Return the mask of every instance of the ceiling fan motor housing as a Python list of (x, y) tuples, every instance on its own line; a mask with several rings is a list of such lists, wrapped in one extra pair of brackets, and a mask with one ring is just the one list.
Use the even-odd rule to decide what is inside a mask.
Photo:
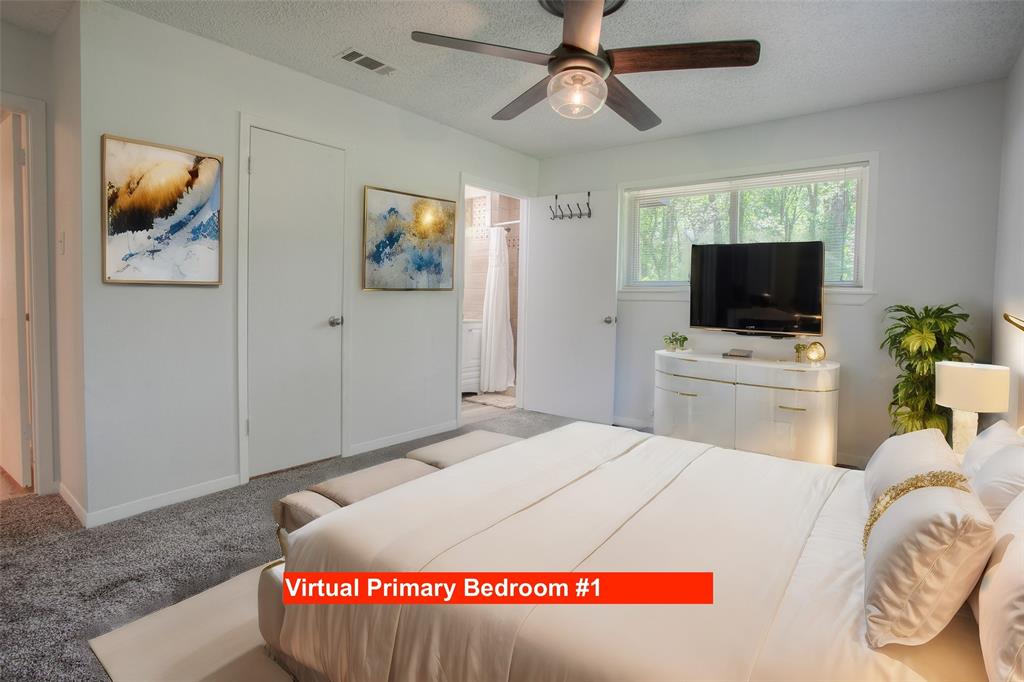
[(611, 73), (611, 68), (604, 49), (600, 48), (597, 55), (573, 46), (563, 44), (553, 51), (547, 67), (549, 74), (553, 76), (568, 69), (584, 69), (592, 72), (606, 80)]

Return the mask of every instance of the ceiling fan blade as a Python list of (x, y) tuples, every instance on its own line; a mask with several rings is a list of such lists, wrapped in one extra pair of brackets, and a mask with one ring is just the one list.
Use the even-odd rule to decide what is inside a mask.
[(588, 51), (596, 55), (599, 49), (601, 28), (604, 6), (604, 0), (564, 0), (563, 38), (562, 42)]
[(607, 105), (620, 116), (640, 131), (646, 131), (660, 124), (662, 120), (618, 79), (613, 75), (606, 78), (606, 84), (608, 88)]
[(417, 31), (411, 33), (412, 39), (417, 42), (470, 52), (482, 54), (546, 66), (551, 58), (549, 54), (536, 52), (498, 45)]
[(753, 40), (698, 43), (647, 46), (607, 50), (607, 54), (614, 74), (672, 70), (751, 66), (759, 62), (760, 42)]
[(549, 75), (537, 83), (492, 116), (493, 120), (511, 120), (545, 99), (547, 95), (547, 85), (551, 77)]

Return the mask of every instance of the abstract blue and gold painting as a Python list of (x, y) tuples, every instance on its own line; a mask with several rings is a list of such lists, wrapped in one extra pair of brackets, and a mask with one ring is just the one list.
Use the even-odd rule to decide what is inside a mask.
[(367, 186), (364, 190), (364, 241), (363, 288), (375, 290), (452, 290), (454, 281), (454, 252), (456, 204), (451, 201)]
[(104, 135), (102, 141), (104, 224), (103, 263), (104, 281), (109, 283), (218, 285), (222, 282), (221, 197), (223, 162), (221, 157), (178, 148)]

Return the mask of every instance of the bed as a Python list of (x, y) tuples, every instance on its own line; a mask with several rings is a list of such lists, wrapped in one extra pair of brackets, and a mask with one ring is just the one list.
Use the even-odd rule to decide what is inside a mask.
[(287, 569), (297, 571), (576, 571), (714, 571), (714, 605), (300, 605), (283, 608), (273, 590), (262, 590), (260, 624), (273, 654), (299, 679), (362, 680), (986, 680), (976, 626), (969, 611), (961, 611), (941, 635), (923, 646), (870, 649), (864, 641), (862, 529), (867, 512), (861, 472), (776, 458), (602, 425), (575, 423), (407, 483), (313, 521), (290, 536)]

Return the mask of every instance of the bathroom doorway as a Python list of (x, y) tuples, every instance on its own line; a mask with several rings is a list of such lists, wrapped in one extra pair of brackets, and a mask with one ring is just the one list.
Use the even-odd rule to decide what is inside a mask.
[(463, 275), (462, 358), (460, 370), (461, 402), (461, 422), (465, 424), (497, 416), (517, 406), (517, 366), (519, 347), (520, 240), (522, 227), (523, 202), (520, 198), (466, 184), (464, 200), (464, 260)]
[(54, 475), (52, 400), (50, 261), (52, 254), (47, 206), (46, 131), (45, 102), (0, 91), (0, 271), (0, 434), (0, 500), (32, 494), (51, 494), (58, 491)]

